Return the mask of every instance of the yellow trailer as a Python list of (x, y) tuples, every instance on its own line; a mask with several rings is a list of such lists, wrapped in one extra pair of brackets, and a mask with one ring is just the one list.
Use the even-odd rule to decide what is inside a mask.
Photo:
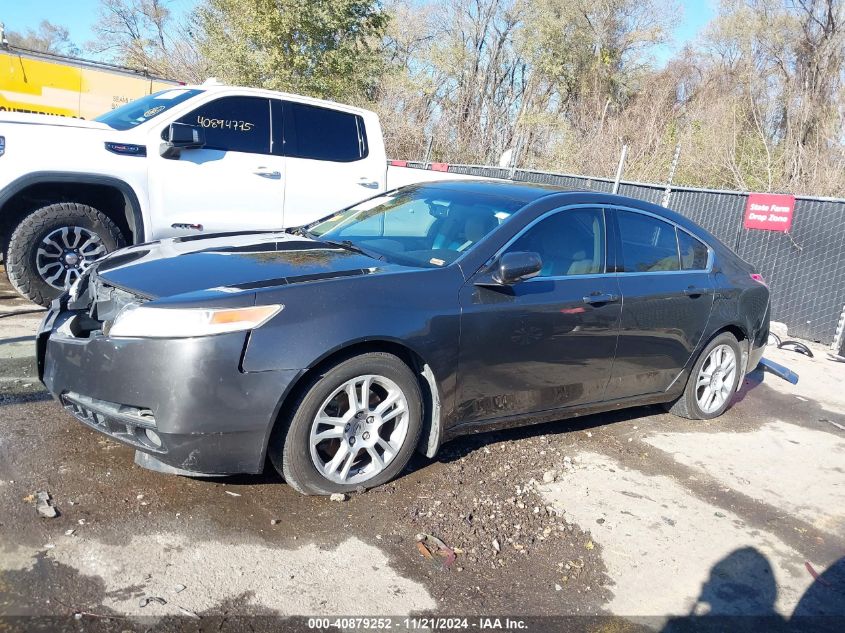
[(144, 72), (123, 67), (53, 54), (49, 54), (3, 45), (0, 49), (0, 112), (6, 111), (45, 114), (91, 119), (105, 112), (148, 94), (180, 84), (163, 78), (150, 76)]

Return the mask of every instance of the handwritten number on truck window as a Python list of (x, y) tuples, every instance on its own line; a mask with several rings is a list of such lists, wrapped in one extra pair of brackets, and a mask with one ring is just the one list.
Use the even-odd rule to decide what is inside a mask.
[(254, 123), (241, 120), (218, 119), (205, 117), (201, 115), (197, 115), (197, 121), (198, 125), (204, 128), (219, 129), (227, 129), (244, 132), (251, 132), (255, 126)]

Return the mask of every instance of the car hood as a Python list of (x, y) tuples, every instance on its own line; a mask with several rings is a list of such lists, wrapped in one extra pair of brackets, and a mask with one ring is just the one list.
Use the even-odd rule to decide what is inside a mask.
[(178, 297), (187, 300), (199, 300), (245, 292), (254, 292), (259, 289), (345, 277), (376, 274), (400, 267), (326, 243), (281, 232), (268, 233), (230, 234), (168, 239), (116, 251), (97, 266), (96, 275), (110, 285), (151, 300), (168, 297)]

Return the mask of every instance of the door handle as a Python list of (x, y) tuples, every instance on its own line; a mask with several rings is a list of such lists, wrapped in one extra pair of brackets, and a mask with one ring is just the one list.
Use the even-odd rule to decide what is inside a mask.
[(691, 297), (698, 296), (702, 295), (710, 291), (709, 289), (690, 286), (684, 290), (684, 294)]
[(203, 225), (196, 223), (172, 223), (171, 228), (175, 229), (190, 230), (203, 231)]
[(361, 177), (357, 185), (364, 187), (372, 189), (378, 188), (379, 184), (377, 181), (372, 181), (365, 177)]
[(281, 173), (278, 171), (269, 170), (268, 168), (264, 167), (258, 167), (253, 173), (259, 176), (270, 179), (281, 179)]
[(612, 303), (618, 301), (619, 297), (618, 295), (609, 293), (594, 293), (583, 297), (584, 303), (592, 305), (599, 304)]

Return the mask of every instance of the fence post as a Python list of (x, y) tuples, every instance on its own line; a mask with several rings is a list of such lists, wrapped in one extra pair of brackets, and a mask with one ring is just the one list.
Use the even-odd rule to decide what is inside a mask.
[(617, 169), (613, 187), (612, 192), (614, 194), (618, 193), (619, 188), (621, 180), (628, 151), (628, 144), (623, 144), (622, 150), (620, 156), (619, 163)]
[(517, 163), (519, 155), (520, 154), (523, 142), (521, 135), (514, 149), (513, 153), (511, 157), (511, 162), (509, 176), (509, 180), (514, 180), (515, 174), (517, 167)]
[(678, 162), (681, 150), (681, 144), (677, 143), (672, 161), (664, 194), (660, 205), (668, 208), (670, 197), (672, 189), (672, 185)]
[(844, 305), (837, 325), (832, 343), (831, 343), (829, 355), (833, 357), (834, 360), (843, 360), (843, 354), (845, 354), (845, 349), (843, 349), (843, 344), (845, 344), (845, 307)]
[(426, 151), (423, 162), (423, 166), (428, 169), (432, 149), (433, 143), (433, 133), (429, 138)]

